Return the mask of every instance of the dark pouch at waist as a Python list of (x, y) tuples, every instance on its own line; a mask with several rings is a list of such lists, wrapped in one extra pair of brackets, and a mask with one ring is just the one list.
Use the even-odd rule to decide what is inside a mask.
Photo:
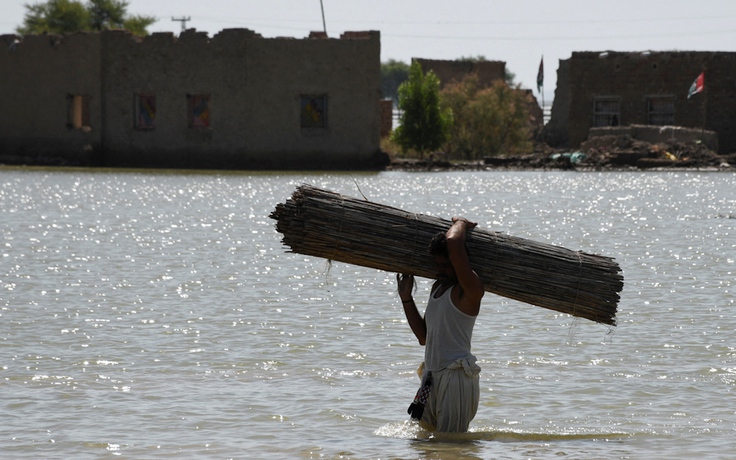
[(421, 420), (424, 411), (425, 405), (430, 393), (430, 389), (432, 381), (431, 374), (429, 371), (427, 377), (424, 381), (423, 384), (416, 393), (414, 400), (409, 407), (407, 411), (411, 416), (412, 419)]

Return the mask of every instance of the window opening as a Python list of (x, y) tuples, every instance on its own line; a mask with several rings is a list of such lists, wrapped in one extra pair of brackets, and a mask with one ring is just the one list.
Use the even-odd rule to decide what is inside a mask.
[(199, 94), (195, 95), (189, 95), (189, 127), (206, 128), (211, 127), (211, 95), (207, 94)]
[(90, 96), (86, 95), (71, 95), (67, 95), (68, 117), (67, 126), (71, 129), (79, 129), (87, 131), (91, 130), (90, 117), (90, 107), (89, 109)]
[(620, 109), (620, 102), (619, 98), (597, 98), (594, 102), (593, 126), (598, 127), (613, 126), (617, 126), (621, 124)]
[(156, 95), (149, 93), (135, 94), (135, 128), (144, 130), (155, 128), (156, 112)]
[(659, 96), (655, 97), (651, 97), (647, 99), (647, 123), (651, 125), (657, 125), (662, 126), (675, 124), (675, 100), (674, 96)]
[(327, 128), (327, 95), (301, 95), (301, 128)]

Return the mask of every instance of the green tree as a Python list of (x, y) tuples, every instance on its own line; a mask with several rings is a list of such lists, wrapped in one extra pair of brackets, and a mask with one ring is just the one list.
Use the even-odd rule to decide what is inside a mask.
[(82, 30), (88, 30), (89, 18), (89, 13), (82, 3), (74, 0), (50, 0), (45, 3), (39, 3), (31, 5), (27, 4), (25, 6), (27, 10), (24, 20), (23, 26), (17, 28), (17, 32), (22, 35), (49, 33), (69, 33)]
[(510, 88), (505, 82), (498, 80), (490, 87), (482, 88), (476, 75), (470, 75), (461, 82), (452, 84), (444, 88), (441, 94), (443, 106), (453, 111), (454, 122), (446, 148), (451, 157), (469, 159), (478, 159), (484, 156), (493, 156), (501, 154), (529, 152), (532, 148), (531, 135), (530, 107), (529, 95), (518, 87)]
[(508, 68), (505, 68), (504, 71), (505, 73), (504, 80), (507, 85), (512, 87), (516, 85), (515, 81), (516, 75), (508, 70)]
[(410, 66), (404, 62), (391, 59), (389, 61), (381, 64), (381, 90), (383, 98), (391, 98), (396, 106), (398, 105), (398, 89), (400, 85), (408, 79)]
[(453, 122), (451, 109), (441, 107), (440, 100), (440, 82), (437, 76), (431, 70), (425, 75), (422, 71), (420, 64), (416, 61), (410, 66), (409, 79), (398, 88), (399, 107), (402, 111), (400, 124), (392, 133), (391, 138), (403, 151), (416, 150), (422, 159), (426, 152), (436, 151), (446, 142)]
[(145, 36), (149, 34), (147, 28), (158, 20), (154, 17), (138, 15), (133, 16), (127, 16), (123, 24), (123, 29), (128, 31), (136, 35), (141, 36)]
[(120, 0), (90, 0), (86, 5), (77, 0), (49, 0), (44, 3), (26, 4), (26, 12), (23, 25), (17, 28), (16, 32), (23, 35), (48, 33), (57, 34), (63, 34), (84, 31), (97, 31), (109, 29), (125, 29), (137, 35), (148, 35), (147, 28), (156, 21), (156, 17), (144, 16), (131, 16), (127, 14), (128, 1)]
[(124, 1), (114, 0), (89, 0), (87, 8), (90, 14), (90, 26), (92, 30), (123, 29), (126, 18), (126, 11), (128, 3)]

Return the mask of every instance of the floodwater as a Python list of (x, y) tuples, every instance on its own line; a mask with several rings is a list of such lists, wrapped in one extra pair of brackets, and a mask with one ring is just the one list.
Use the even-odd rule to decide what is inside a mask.
[[(732, 458), (736, 445), (736, 174), (712, 172), (428, 172), (243, 174), (87, 170), (0, 169), (0, 451), (5, 458), (94, 459), (104, 458), (487, 459), (557, 459)], [(483, 227), (530, 239), (617, 258), (626, 279), (615, 329), (487, 293), (475, 328), (473, 348), (481, 367), (481, 405), (469, 433), (454, 435), (428, 434), (409, 421), (406, 412), (419, 384), (415, 372), (423, 353), (405, 322), (393, 274), (286, 252), (268, 214), (303, 183), (425, 214), (469, 217)], [(420, 280), (417, 300), (427, 296), (430, 280)]]

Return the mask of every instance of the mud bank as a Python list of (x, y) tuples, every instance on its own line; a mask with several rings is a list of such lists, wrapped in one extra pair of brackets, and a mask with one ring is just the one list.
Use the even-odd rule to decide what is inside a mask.
[(574, 151), (553, 149), (539, 144), (533, 154), (518, 156), (494, 156), (475, 161), (448, 161), (440, 156), (431, 156), (424, 160), (394, 159), (386, 169), (390, 170), (415, 170), (419, 171), (436, 170), (577, 170), (585, 171), (624, 170), (699, 169), (736, 171), (736, 153), (725, 155), (719, 155), (698, 141), (683, 142), (672, 140), (659, 143), (652, 143), (635, 139), (626, 134), (593, 137), (582, 144), (579, 150)]

